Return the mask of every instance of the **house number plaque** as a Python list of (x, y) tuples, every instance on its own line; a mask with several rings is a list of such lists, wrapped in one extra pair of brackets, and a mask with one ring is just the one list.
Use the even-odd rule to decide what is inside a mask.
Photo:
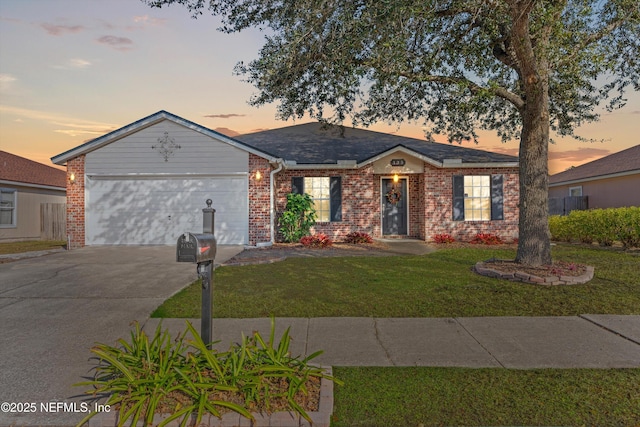
[(405, 163), (405, 159), (391, 159), (390, 164), (392, 166), (404, 166), (406, 162)]

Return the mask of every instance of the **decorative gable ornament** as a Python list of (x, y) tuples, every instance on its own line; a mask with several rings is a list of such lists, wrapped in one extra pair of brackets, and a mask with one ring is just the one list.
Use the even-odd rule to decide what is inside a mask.
[(170, 137), (168, 132), (164, 131), (164, 136), (157, 139), (158, 144), (154, 144), (151, 148), (157, 151), (160, 155), (164, 157), (165, 162), (167, 162), (169, 157), (173, 156), (175, 151), (176, 150), (181, 148), (181, 146), (176, 144), (174, 139)]

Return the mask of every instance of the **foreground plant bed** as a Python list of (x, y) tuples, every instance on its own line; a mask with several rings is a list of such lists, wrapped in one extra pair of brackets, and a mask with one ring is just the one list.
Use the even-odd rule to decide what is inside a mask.
[[(286, 427), (329, 427), (334, 405), (334, 392), (333, 381), (322, 377), (320, 388), (318, 392), (318, 410), (306, 412), (312, 422), (310, 422), (293, 411), (282, 411), (269, 414), (256, 412), (252, 412), (253, 421), (234, 412), (228, 412), (219, 417), (209, 414), (202, 417), (198, 426), (215, 427), (267, 427), (271, 426)], [(102, 412), (92, 418), (84, 425), (88, 427), (113, 427), (121, 425), (117, 410), (107, 412)], [(157, 426), (166, 421), (169, 415), (155, 415), (152, 425)], [(176, 419), (162, 425), (168, 427), (180, 427), (182, 420)], [(192, 415), (187, 421), (186, 426), (195, 426), (196, 416)], [(332, 367), (323, 368), (328, 377), (332, 376)], [(139, 421), (136, 426), (144, 427), (144, 422)]]
[[(138, 324), (132, 333), (130, 342), (120, 339), (117, 347), (99, 344), (92, 348), (97, 364), (94, 378), (76, 385), (93, 387), (85, 393), (91, 396), (88, 400), (110, 407), (109, 413), (94, 411), (78, 424), (121, 426), (126, 425), (208, 425), (221, 426), (274, 424), (288, 426), (308, 425), (320, 418), (315, 424), (326, 418), (327, 426), (333, 401), (328, 397), (327, 381), (337, 381), (330, 376), (330, 371), (311, 365), (309, 361), (322, 353), (318, 351), (305, 358), (291, 357), (289, 349), (291, 339), (287, 328), (277, 345), (274, 339), (276, 321), (272, 319), (271, 330), (268, 342), (257, 332), (231, 347), (227, 352), (219, 352), (206, 345), (191, 324), (187, 321), (187, 331), (193, 337), (192, 341), (185, 339), (186, 333), (180, 334), (174, 339), (158, 325), (154, 336), (150, 339)], [(273, 412), (286, 414), (265, 415)]]

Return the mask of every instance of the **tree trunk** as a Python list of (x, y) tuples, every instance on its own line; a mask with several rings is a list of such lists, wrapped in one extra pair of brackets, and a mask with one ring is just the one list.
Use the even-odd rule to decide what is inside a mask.
[(551, 264), (550, 238), (548, 224), (548, 147), (549, 135), (548, 102), (539, 102), (534, 105), (528, 101), (523, 116), (523, 127), (521, 136), (519, 158), (519, 180), (520, 197), (519, 210), (519, 237), (516, 262), (535, 266)]
[(549, 108), (549, 85), (548, 81), (549, 67), (547, 58), (548, 36), (536, 41), (536, 49), (530, 37), (528, 16), (535, 2), (514, 1), (509, 1), (512, 20), (511, 39), (518, 64), (518, 70), (525, 103), (520, 109), (523, 124), (520, 143), (519, 158), (519, 186), (520, 192), (519, 215), (519, 240), (516, 258), (516, 262), (536, 266), (551, 264), (550, 235), (548, 225), (548, 148), (550, 127)]

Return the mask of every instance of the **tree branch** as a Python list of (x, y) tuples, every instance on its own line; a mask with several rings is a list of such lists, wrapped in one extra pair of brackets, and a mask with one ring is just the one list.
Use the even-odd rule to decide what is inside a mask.
[(562, 68), (565, 64), (573, 62), (579, 53), (581, 53), (589, 45), (598, 41), (609, 34), (614, 30), (623, 24), (623, 19), (620, 18), (610, 23), (599, 31), (590, 35), (590, 36), (585, 38), (581, 43), (575, 45), (575, 46), (571, 53), (556, 62), (555, 68)]

